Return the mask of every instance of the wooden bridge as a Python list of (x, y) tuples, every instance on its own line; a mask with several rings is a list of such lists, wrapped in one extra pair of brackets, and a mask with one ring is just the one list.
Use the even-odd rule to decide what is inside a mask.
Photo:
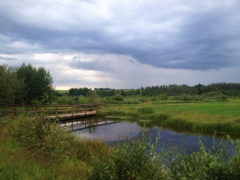
[(96, 115), (97, 111), (101, 106), (103, 107), (107, 107), (107, 103), (88, 103), (90, 104), (85, 104), (65, 105), (39, 105), (41, 106), (20, 105), (0, 104), (0, 117), (2, 117), (8, 115), (16, 115), (23, 114), (36, 117), (37, 116), (44, 116), (45, 118), (46, 119), (51, 120), (55, 119), (64, 120), (74, 119), (87, 116)]

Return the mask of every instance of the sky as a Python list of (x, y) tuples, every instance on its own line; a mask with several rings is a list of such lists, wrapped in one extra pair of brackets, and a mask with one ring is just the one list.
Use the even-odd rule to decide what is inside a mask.
[(67, 89), (74, 87), (138, 88), (148, 86), (175, 84), (181, 84), (194, 85), (199, 83), (206, 84), (221, 82), (240, 82), (240, 0), (234, 0), (126, 0), (43, 0), (39, 1), (31, 0), (6, 0), (0, 2), (0, 64), (6, 64), (10, 66), (19, 66), (23, 63), (29, 63), (37, 67), (45, 67), (53, 77), (55, 89)]

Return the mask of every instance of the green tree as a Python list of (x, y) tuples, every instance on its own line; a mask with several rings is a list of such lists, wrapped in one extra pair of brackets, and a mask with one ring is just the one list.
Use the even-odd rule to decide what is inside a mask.
[(53, 84), (52, 78), (50, 75), (50, 73), (46, 71), (43, 67), (37, 68), (36, 68), (29, 64), (29, 65), (22, 64), (17, 70), (17, 74), (19, 78), (23, 79), (25, 84), (25, 103), (30, 104), (41, 103), (45, 104), (51, 102), (54, 96), (54, 92), (52, 82)]
[(116, 101), (123, 101), (124, 100), (123, 96), (119, 93), (115, 95), (114, 95), (112, 99)]
[(4, 64), (5, 65), (0, 65), (0, 103), (13, 104), (17, 103), (18, 104), (22, 103), (24, 96), (24, 92), (23, 94), (24, 88), (24, 83), (22, 79), (18, 78), (15, 68), (9, 67), (8, 66)]

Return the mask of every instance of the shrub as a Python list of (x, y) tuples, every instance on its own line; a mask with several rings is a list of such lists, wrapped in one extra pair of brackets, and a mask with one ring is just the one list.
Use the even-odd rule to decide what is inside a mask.
[[(237, 155), (230, 157), (227, 146), (222, 144), (223, 140), (217, 148), (214, 142), (212, 148), (207, 150), (205, 146), (201, 143), (201, 140), (199, 140), (200, 148), (198, 152), (194, 152), (190, 155), (186, 155), (183, 153), (176, 153), (173, 158), (169, 161), (168, 165), (172, 179), (232, 179), (239, 179), (240, 171), (239, 173), (240, 168), (239, 153), (240, 151), (235, 148), (237, 151)], [(239, 142), (235, 145), (239, 148)], [(230, 138), (229, 140), (233, 142)]]
[[(165, 171), (163, 163), (166, 157), (160, 153), (158, 155), (156, 152), (157, 144), (152, 145), (150, 140), (143, 136), (143, 139), (138, 139), (130, 142), (129, 140), (123, 143), (118, 143), (116, 147), (113, 148), (113, 152), (112, 156), (101, 156), (101, 160), (94, 157), (94, 175), (93, 179), (167, 179), (167, 171)], [(159, 139), (157, 137), (156, 143)]]
[(116, 101), (123, 101), (124, 99), (122, 95), (118, 94), (112, 97), (112, 99)]
[(89, 141), (78, 139), (73, 135), (64, 131), (58, 127), (55, 123), (47, 121), (43, 118), (34, 119), (30, 118), (22, 117), (17, 119), (17, 123), (13, 123), (11, 130), (12, 135), (22, 144), (32, 151), (40, 151), (46, 156), (51, 159), (55, 161), (64, 161), (65, 159), (77, 157), (80, 160), (86, 160), (90, 153), (94, 153), (98, 154), (99, 153), (96, 149), (102, 150), (102, 152), (108, 152), (108, 147), (104, 143), (90, 140)]
[(127, 142), (121, 144), (119, 143), (114, 150), (115, 155), (116, 171), (117, 177), (120, 179), (164, 179), (165, 175), (163, 164), (160, 154), (156, 154), (156, 147), (158, 146), (152, 146), (150, 141), (145, 138), (141, 140), (139, 139), (132, 142), (126, 141)]

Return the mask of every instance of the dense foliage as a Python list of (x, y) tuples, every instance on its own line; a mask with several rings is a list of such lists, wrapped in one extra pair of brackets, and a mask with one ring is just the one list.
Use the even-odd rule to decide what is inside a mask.
[(8, 103), (10, 104), (22, 102), (24, 98), (24, 91), (25, 85), (23, 79), (21, 79), (17, 76), (15, 68), (9, 67), (6, 65), (0, 65), (0, 103)]
[(31, 65), (26, 65), (24, 64), (17, 68), (9, 67), (6, 65), (0, 65), (0, 89), (1, 87), (0, 96), (0, 103), (13, 104), (37, 104), (41, 103), (45, 104), (51, 102), (54, 96), (54, 92), (52, 82), (52, 78), (48, 72), (42, 67), (36, 68)]
[(18, 77), (24, 80), (25, 86), (25, 103), (29, 104), (41, 102), (45, 104), (49, 102), (53, 99), (54, 94), (53, 87), (52, 82), (53, 84), (52, 78), (50, 75), (50, 73), (46, 71), (43, 67), (37, 68), (36, 68), (31, 65), (26, 65), (24, 64), (18, 68), (17, 69), (17, 73)]
[[(240, 83), (213, 83), (215, 84), (204, 85), (200, 84), (190, 87), (192, 86), (184, 85), (163, 85), (161, 86), (143, 87), (139, 89), (121, 89), (99, 88), (95, 88), (96, 93), (101, 97), (109, 97), (120, 94), (120, 95), (125, 97), (128, 96), (138, 96), (136, 95), (145, 96), (162, 96), (164, 99), (164, 96), (193, 95), (203, 95), (203, 94), (211, 96), (217, 95), (228, 96), (240, 96)], [(72, 96), (87, 96), (87, 93), (92, 90), (90, 89), (86, 88), (71, 88), (69, 91), (69, 95)]]
[(86, 88), (71, 88), (69, 91), (69, 96), (87, 96), (90, 90), (91, 92), (91, 89), (89, 89), (85, 87)]

